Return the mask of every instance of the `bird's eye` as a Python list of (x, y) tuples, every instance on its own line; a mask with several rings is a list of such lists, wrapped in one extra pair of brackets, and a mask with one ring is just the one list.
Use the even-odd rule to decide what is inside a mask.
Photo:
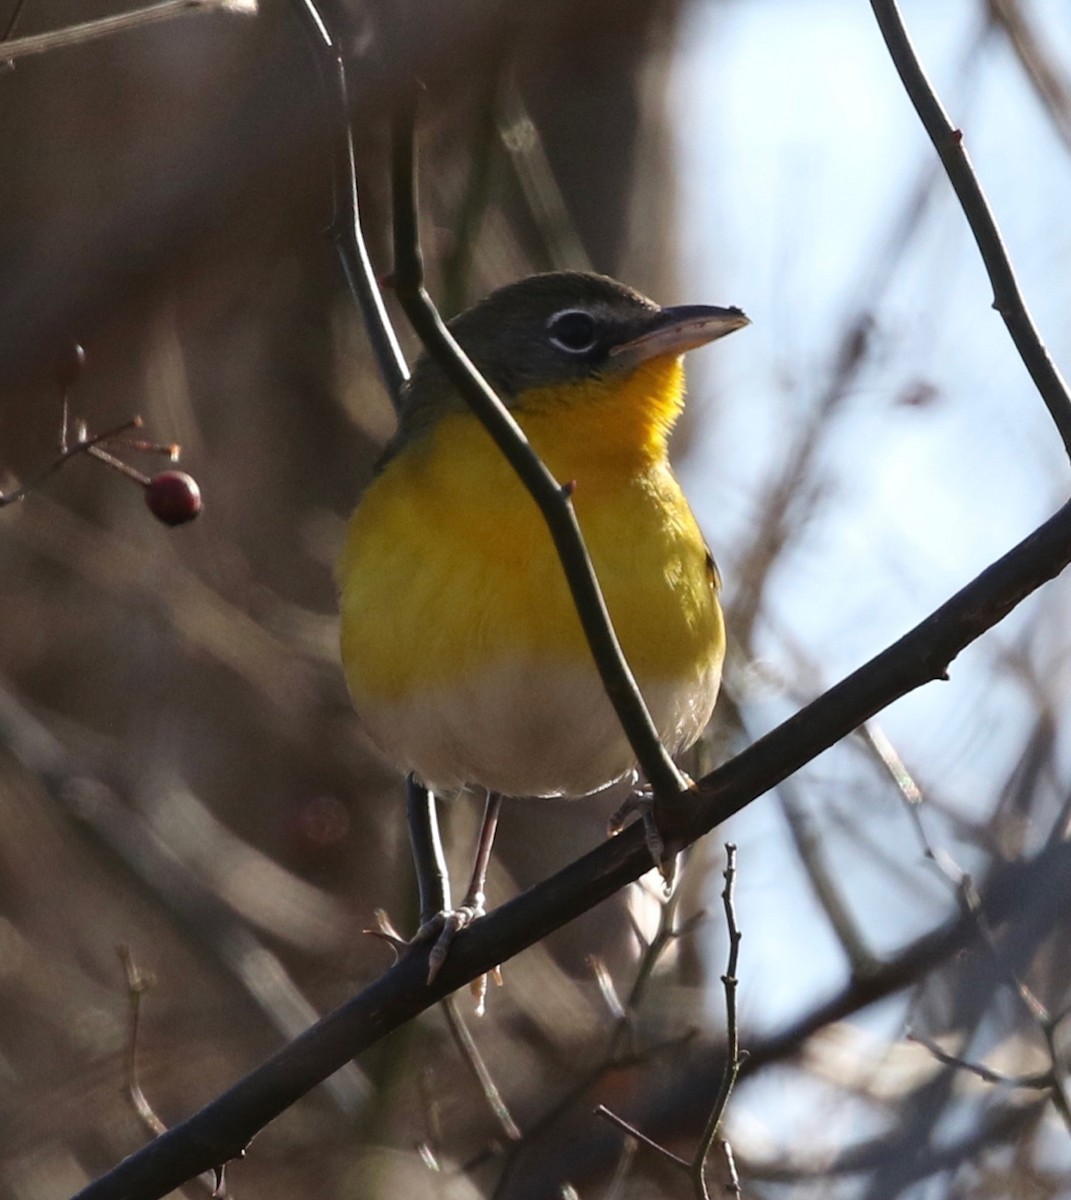
[(554, 315), (548, 323), (547, 330), (551, 342), (561, 349), (571, 354), (582, 354), (592, 349), (596, 341), (596, 324), (594, 318), (586, 311), (577, 309), (562, 311)]

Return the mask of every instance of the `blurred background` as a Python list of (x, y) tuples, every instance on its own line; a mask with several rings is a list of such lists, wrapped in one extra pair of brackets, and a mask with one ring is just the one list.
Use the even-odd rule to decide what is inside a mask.
[[(63, 369), (77, 340), (88, 356), (71, 408), (96, 433), (140, 413), (150, 438), (179, 442), (207, 506), (193, 525), (169, 531), (150, 516), (139, 488), (82, 456), (0, 515), (0, 1195), (32, 1200), (65, 1196), (142, 1144), (147, 1135), (127, 1096), (129, 987), (118, 946), (149, 976), (136, 1055), (142, 1087), (163, 1121), (179, 1121), (390, 964), (387, 948), (361, 933), (381, 907), (405, 930), (416, 920), (401, 785), (360, 740), (337, 665), (333, 557), (393, 416), (326, 231), (331, 219), (330, 111), (312, 47), (291, 3), (265, 0), (257, 14), (207, 13), (0, 66), (0, 488), (34, 478), (56, 455)], [(966, 225), (892, 68), (868, 6), (852, 0), (449, 1), (426, 9), (354, 0), (324, 13), (346, 35), (364, 217), (377, 270), (388, 274), (386, 125), (394, 89), (415, 70), (425, 85), (421, 139), (425, 250), (434, 294), (450, 314), (498, 284), (539, 269), (594, 267), (665, 301), (740, 304), (754, 327), (690, 360), (690, 407), (674, 443), (680, 473), (722, 568), (732, 644), (724, 698), (692, 771), (719, 763), (895, 639), (1050, 514), (1067, 497), (1066, 455), (1001, 325)], [(482, 1020), (456, 1002), (513, 1119), (495, 1116), (441, 1009), (426, 1014), (272, 1124), (228, 1176), (236, 1196), (688, 1197), (689, 1181), (591, 1115), (601, 1102), (677, 1153), (689, 1155), (716, 1093), (724, 1034), (723, 841), (738, 844), (741, 1040), (753, 1053), (726, 1118), (745, 1195), (771, 1197), (1053, 1197), (1071, 1195), (1071, 1119), (1066, 1100), (1071, 920), (1037, 914), (991, 928), (991, 945), (911, 968), (913, 941), (956, 917), (962, 871), (980, 887), (1069, 836), (1069, 585), (1057, 579), (954, 663), (951, 680), (907, 698), (692, 851), (671, 911), (638, 886), (509, 964)], [(906, 0), (903, 14), (987, 189), (1031, 307), (1057, 363), (1071, 362), (1071, 22), (1063, 0)], [(497, 903), (600, 841), (614, 797), (583, 804), (512, 802), (504, 813), (490, 896)], [(106, 0), (3, 0), (0, 31), (16, 38), (116, 12)], [(478, 804), (463, 796), (444, 812), (456, 875), (466, 874)], [(876, 1005), (857, 986), (878, 964), (905, 961), (902, 987)], [(939, 1059), (926, 1043), (1000, 1075), (994, 1083)]]

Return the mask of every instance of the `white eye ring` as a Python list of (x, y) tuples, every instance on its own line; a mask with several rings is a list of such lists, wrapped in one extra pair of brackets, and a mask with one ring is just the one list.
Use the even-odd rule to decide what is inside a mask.
[(597, 325), (590, 312), (583, 309), (566, 309), (555, 313), (547, 323), (547, 331), (549, 339), (558, 348), (571, 355), (581, 355), (587, 353), (595, 346), (597, 339)]

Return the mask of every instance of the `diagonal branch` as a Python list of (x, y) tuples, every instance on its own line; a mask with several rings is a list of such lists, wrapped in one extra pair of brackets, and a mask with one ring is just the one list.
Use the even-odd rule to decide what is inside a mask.
[[(327, 1016), (193, 1116), (144, 1147), (79, 1194), (79, 1200), (153, 1200), (200, 1173), (241, 1154), (256, 1133), (320, 1082), (368, 1047), (460, 987), (503, 962), (591, 908), (647, 871), (651, 863), (641, 830), (634, 826), (482, 919), (458, 936), (435, 983), (427, 985), (427, 948), (418, 947), (367, 989)], [(667, 808), (666, 816), (688, 841), (695, 840), (825, 750), (886, 705), (929, 680), (941, 678), (958, 653), (1071, 562), (1071, 502), (887, 650), (701, 782), (699, 799)], [(992, 921), (1006, 919), (1031, 900), (1032, 863), (1010, 868), (987, 911)], [(970, 927), (956, 920), (927, 936), (922, 966), (940, 961), (972, 935)], [(1064, 872), (1052, 895), (1061, 898), (1066, 887), (1068, 846), (1047, 847), (1041, 857)], [(878, 971), (856, 983), (853, 1002), (881, 996)]]

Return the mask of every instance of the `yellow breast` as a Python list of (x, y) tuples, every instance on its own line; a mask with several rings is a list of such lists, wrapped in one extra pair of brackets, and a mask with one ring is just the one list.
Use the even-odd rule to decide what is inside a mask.
[[(359, 716), (474, 679), (502, 665), (525, 663), (595, 670), (546, 526), (534, 503), (481, 426), (467, 413), (450, 414), (397, 455), (371, 484), (352, 517), (340, 566), (343, 662)], [(724, 635), (708, 550), (666, 459), (666, 436), (681, 403), (682, 377), (678, 359), (655, 359), (612, 386), (596, 379), (572, 389), (525, 393), (514, 412), (534, 448), (559, 480), (576, 480), (573, 503), (620, 642), (642, 689), (666, 684), (703, 691), (707, 717), (724, 649)]]

